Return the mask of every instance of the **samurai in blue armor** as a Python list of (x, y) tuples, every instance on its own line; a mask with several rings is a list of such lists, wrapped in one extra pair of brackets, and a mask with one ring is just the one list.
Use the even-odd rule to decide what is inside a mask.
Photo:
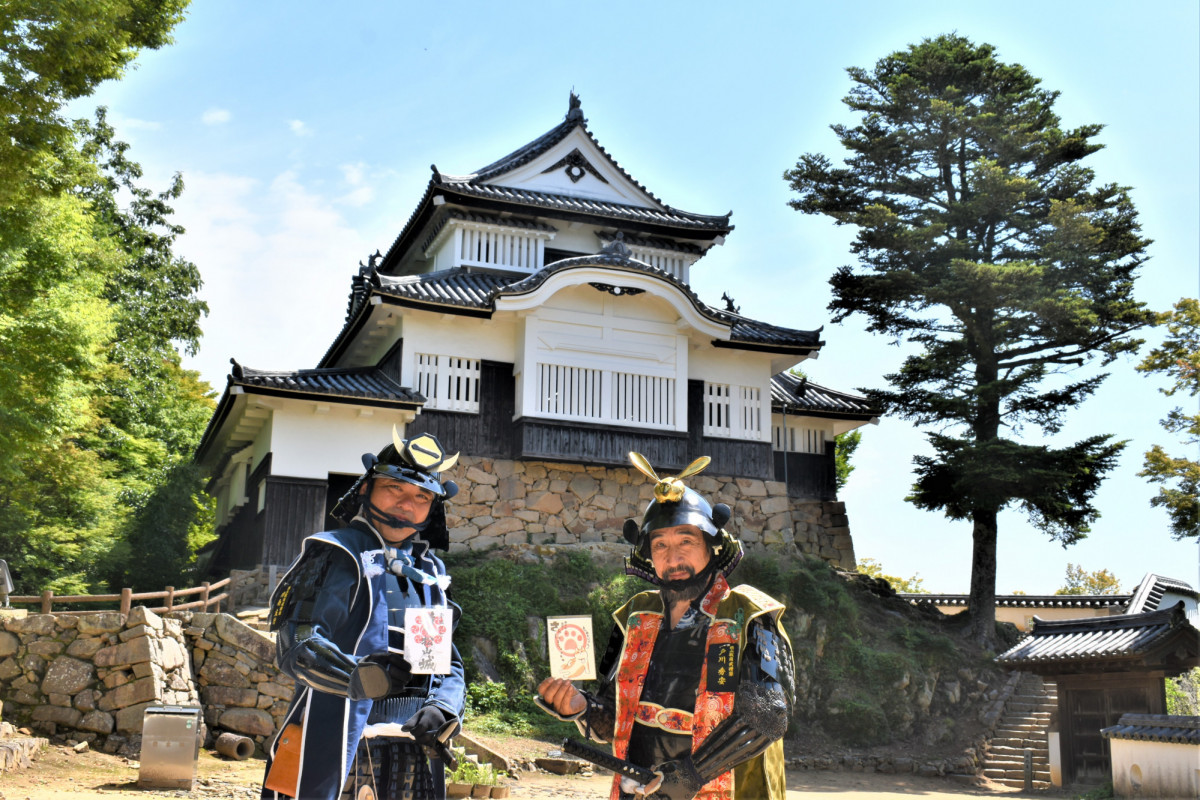
[[(300, 766), (294, 795), (263, 786), (262, 798), (420, 800), (445, 797), (443, 761), (451, 760), (448, 743), (459, 730), (465, 702), (463, 661), (453, 648), (449, 674), (413, 674), (404, 654), (404, 618), (406, 608), (443, 608), (455, 628), (462, 611), (446, 596), (450, 578), (433, 549), (449, 547), (443, 502), (457, 494), (457, 484), (440, 476), (456, 462), (430, 433), (403, 440), (393, 429), (393, 442), (379, 453), (362, 456), (366, 471), (332, 512), (347, 526), (309, 536), (272, 595), (270, 624), (277, 637), (276, 664), (298, 684), (281, 731), (291, 723), (301, 724)], [(268, 776), (280, 743), (277, 738), (268, 751)]]

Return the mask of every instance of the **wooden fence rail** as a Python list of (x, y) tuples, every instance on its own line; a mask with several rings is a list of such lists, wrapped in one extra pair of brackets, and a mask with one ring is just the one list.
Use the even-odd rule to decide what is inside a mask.
[[(230, 577), (214, 583), (204, 582), (199, 586), (181, 590), (168, 586), (165, 590), (156, 592), (133, 593), (130, 588), (123, 588), (120, 594), (95, 595), (57, 596), (50, 590), (43, 591), (41, 595), (12, 595), (7, 598), (11, 604), (40, 605), (40, 613), (47, 614), (52, 613), (54, 604), (81, 603), (118, 603), (118, 611), (127, 615), (135, 601), (165, 599), (164, 605), (148, 609), (160, 613), (176, 610), (196, 609), (221, 611), (222, 601), (229, 600), (229, 607), (233, 605), (233, 594), (237, 583)], [(62, 611), (57, 613), (76, 615), (98, 613), (109, 609)], [(188, 597), (199, 594), (200, 599), (180, 604), (176, 602), (178, 598)], [(213, 592), (227, 587), (227, 591), (214, 595)]]

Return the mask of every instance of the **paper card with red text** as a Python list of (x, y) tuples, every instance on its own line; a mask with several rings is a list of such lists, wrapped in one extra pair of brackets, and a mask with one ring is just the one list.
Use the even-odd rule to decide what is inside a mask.
[(551, 677), (572, 680), (594, 680), (596, 676), (592, 619), (589, 615), (547, 617), (548, 646)]
[(449, 674), (451, 670), (452, 611), (447, 608), (436, 607), (432, 608), (406, 608), (404, 617), (405, 633), (405, 656), (414, 674)]

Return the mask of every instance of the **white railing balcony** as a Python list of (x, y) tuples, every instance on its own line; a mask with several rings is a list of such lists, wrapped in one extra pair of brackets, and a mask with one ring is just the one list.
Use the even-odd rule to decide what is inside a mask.
[(704, 384), (703, 407), (704, 420), (703, 431), (704, 436), (758, 440), (764, 439), (762, 391), (759, 387), (722, 384), (708, 382)]
[(546, 417), (613, 424), (674, 429), (676, 422), (676, 387), (674, 378), (539, 362), (537, 370), (537, 414)]
[(824, 455), (826, 451), (827, 433), (824, 429), (810, 427), (800, 424), (794, 425), (772, 425), (773, 438), (773, 449), (777, 451)]
[(479, 413), (480, 361), (463, 357), (416, 353), (415, 388), (427, 398), (425, 408), (431, 409), (472, 413)]

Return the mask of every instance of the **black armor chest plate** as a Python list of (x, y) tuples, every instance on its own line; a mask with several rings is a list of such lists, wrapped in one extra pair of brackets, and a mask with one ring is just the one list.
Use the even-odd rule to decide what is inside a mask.
[[(659, 632), (647, 672), (641, 696), (641, 702), (684, 711), (690, 715), (694, 710), (706, 649), (708, 622), (707, 617), (701, 617), (700, 623), (688, 628), (664, 629)], [(653, 766), (691, 753), (692, 735), (672, 732), (635, 721), (631, 734), (628, 757), (631, 762), (645, 766)]]

